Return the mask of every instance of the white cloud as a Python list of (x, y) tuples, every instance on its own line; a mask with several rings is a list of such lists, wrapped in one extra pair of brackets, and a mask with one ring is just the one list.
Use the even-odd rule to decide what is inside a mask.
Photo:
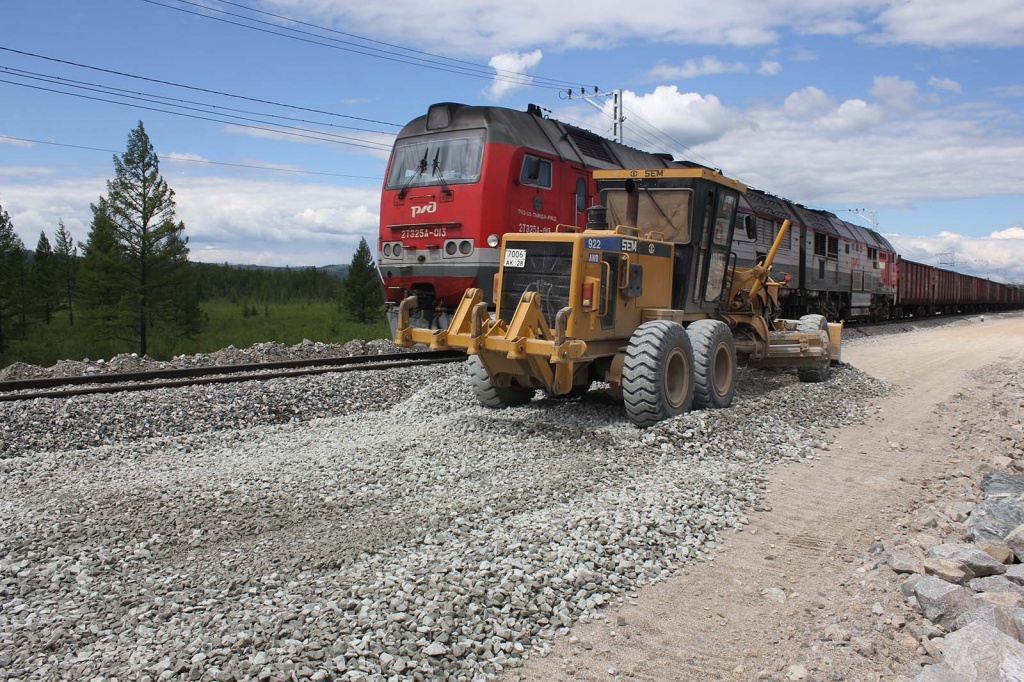
[(864, 36), (877, 42), (934, 46), (1024, 46), (1024, 5), (1017, 0), (987, 0), (968, 4), (957, 0), (823, 0), (814, 3), (803, 0), (737, 0), (716, 5), (712, 12), (702, 0), (674, 0), (638, 10), (636, 6), (619, 2), (524, 0), (512, 4), (499, 0), (450, 0), (444, 3), (424, 3), (419, 0), (393, 0), (387, 3), (355, 3), (336, 0), (264, 0), (263, 4), (294, 17), (330, 24), (351, 31), (437, 51), (439, 26), (444, 27), (445, 53), (478, 56), (548, 47), (552, 49), (603, 48), (641, 42), (701, 45), (759, 46), (777, 44), (788, 35)]
[(47, 175), (54, 175), (57, 171), (55, 167), (37, 166), (8, 165), (10, 166), (0, 166), (0, 177), (12, 177), (14, 178)]
[[(375, 247), (378, 224), (380, 187), (353, 188), (299, 181), (242, 180), (208, 176), (184, 176), (171, 173), (163, 175), (175, 192), (178, 217), (185, 222), (192, 260), (298, 266), (349, 262), (361, 236)], [(94, 178), (85, 180), (61, 180), (43, 185), (27, 183), (5, 185), (3, 201), (17, 232), (27, 244), (35, 245), (41, 230), (52, 236), (61, 218), (76, 241), (85, 241), (92, 217), (89, 207), (106, 191), (105, 179)]]
[(1024, 227), (1014, 226), (1016, 227), (1011, 227), (1004, 230), (994, 232), (989, 236), (993, 239), (1019, 239), (1024, 240)]
[(756, 72), (760, 75), (769, 76), (778, 75), (782, 70), (781, 62), (769, 60), (764, 60)]
[(748, 70), (748, 66), (742, 62), (726, 63), (713, 56), (706, 56), (698, 60), (690, 59), (678, 66), (663, 64), (655, 65), (648, 74), (654, 79), (661, 80), (683, 79), (716, 74), (744, 72)]
[(716, 96), (680, 92), (676, 86), (658, 86), (652, 93), (640, 95), (628, 90), (623, 92), (623, 106), (626, 119), (624, 126), (627, 143), (655, 151), (666, 151), (666, 144), (657, 149), (658, 136), (652, 131), (652, 126), (667, 136), (687, 147), (718, 138), (729, 131), (748, 126), (749, 122), (739, 112), (724, 105)]
[[(885, 235), (905, 259), (936, 265), (940, 262), (939, 254), (952, 254), (955, 266), (942, 266), (973, 275), (1005, 282), (1024, 282), (1024, 228), (1012, 227), (986, 237), (974, 238), (950, 231), (942, 231), (938, 235), (912, 236), (893, 234)], [(999, 236), (1008, 233), (1016, 236)]]
[(874, 83), (869, 92), (874, 97), (882, 101), (891, 108), (903, 113), (912, 112), (915, 108), (915, 102), (918, 96), (917, 85), (911, 81), (906, 80), (893, 76), (879, 76), (874, 79)]
[(817, 126), (820, 130), (835, 135), (848, 136), (853, 133), (865, 131), (882, 122), (885, 115), (881, 108), (870, 104), (860, 99), (852, 99), (843, 102), (839, 107), (825, 115), (817, 122)]
[(169, 163), (180, 162), (194, 162), (203, 163), (210, 162), (208, 158), (194, 153), (176, 152), (159, 152), (158, 157), (162, 163), (165, 161)]
[(929, 86), (938, 89), (956, 93), (961, 93), (961, 87), (959, 83), (949, 78), (945, 78), (931, 77), (928, 82)]
[(491, 84), (483, 93), (492, 100), (499, 100), (510, 93), (531, 83), (533, 79), (526, 75), (527, 71), (539, 64), (543, 56), (542, 51), (538, 49), (526, 54), (511, 52), (495, 55), (489, 61), (489, 65), (497, 72)]
[(938, 47), (959, 47), (968, 46), (1003, 47), (1024, 45), (1024, 5), (1018, 0), (986, 0), (982, 2), (963, 2), (959, 0), (903, 0), (884, 3), (886, 7), (874, 19), (883, 29), (876, 40), (889, 43), (906, 43)]
[(818, 87), (810, 86), (790, 94), (784, 101), (784, 107), (785, 113), (797, 119), (807, 119), (816, 118), (823, 115), (835, 107), (835, 100)]

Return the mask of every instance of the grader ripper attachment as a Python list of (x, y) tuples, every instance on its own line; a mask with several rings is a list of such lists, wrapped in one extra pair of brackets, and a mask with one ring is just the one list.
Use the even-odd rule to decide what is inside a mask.
[(693, 168), (596, 171), (602, 204), (591, 208), (586, 231), (563, 225), (554, 233), (505, 235), (494, 285), (496, 314), (492, 317), (480, 289), (468, 289), (446, 330), (412, 328), (409, 317), (418, 304), (414, 296), (401, 304), (395, 342), (402, 347), (426, 343), (433, 349), (463, 348), (469, 355), (469, 373), (474, 392), (482, 404), (497, 408), (527, 403), (539, 388), (551, 396), (576, 396), (586, 392), (594, 381), (607, 382), (609, 392), (623, 399), (630, 420), (642, 427), (697, 408), (723, 408), (733, 401), (738, 360), (754, 366), (795, 367), (802, 381), (823, 381), (829, 377), (830, 363), (839, 359), (842, 327), (814, 314), (795, 320), (777, 319), (779, 283), (770, 278), (771, 264), (790, 223), (784, 224), (764, 262), (739, 269), (730, 250), (739, 197), (745, 186), (714, 171)]

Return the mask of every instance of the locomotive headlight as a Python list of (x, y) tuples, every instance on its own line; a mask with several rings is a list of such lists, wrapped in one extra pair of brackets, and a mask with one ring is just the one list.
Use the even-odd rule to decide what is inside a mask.
[(448, 241), (445, 245), (445, 250), (446, 254), (450, 256), (454, 256), (458, 249), (458, 244), (454, 241)]
[(487, 237), (487, 242), (488, 246), (492, 248), (496, 248), (499, 244), (500, 240), (499, 236), (495, 234), (492, 234)]
[(389, 243), (385, 243), (383, 247), (383, 253), (385, 257), (390, 257), (391, 255), (391, 244)]
[(464, 240), (460, 242), (458, 247), (460, 252), (464, 255), (468, 255), (472, 252), (473, 248), (472, 242), (468, 240)]
[(397, 258), (401, 256), (402, 250), (402, 246), (400, 242), (394, 244), (393, 249), (393, 256)]

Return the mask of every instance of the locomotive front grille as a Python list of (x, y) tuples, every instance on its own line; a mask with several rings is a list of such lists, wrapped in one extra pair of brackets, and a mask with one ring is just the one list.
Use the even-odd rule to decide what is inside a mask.
[(569, 305), (571, 271), (574, 243), (569, 242), (508, 241), (505, 249), (523, 249), (526, 253), (525, 263), (522, 268), (512, 267), (503, 268), (502, 288), (498, 311), (502, 319), (509, 320), (514, 312), (524, 292), (534, 291), (539, 293), (542, 313), (549, 326), (554, 327), (556, 314), (560, 309)]

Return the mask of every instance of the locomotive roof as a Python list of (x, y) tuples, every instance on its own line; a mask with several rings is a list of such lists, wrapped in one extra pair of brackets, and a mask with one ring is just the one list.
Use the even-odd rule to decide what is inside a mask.
[(543, 118), (538, 110), (525, 112), (502, 107), (476, 106), (448, 102), (431, 105), (427, 115), (421, 116), (408, 123), (398, 135), (398, 139), (445, 131), (476, 129), (487, 129), (489, 141), (526, 147), (593, 168), (649, 168), (694, 167), (698, 165), (683, 161), (673, 161), (668, 154), (653, 154), (608, 140), (589, 131), (553, 119)]
[(780, 198), (762, 191), (750, 188), (745, 196), (745, 198), (754, 212), (763, 215), (770, 215), (782, 221), (788, 219), (794, 222), (800, 220), (794, 214), (788, 202)]

